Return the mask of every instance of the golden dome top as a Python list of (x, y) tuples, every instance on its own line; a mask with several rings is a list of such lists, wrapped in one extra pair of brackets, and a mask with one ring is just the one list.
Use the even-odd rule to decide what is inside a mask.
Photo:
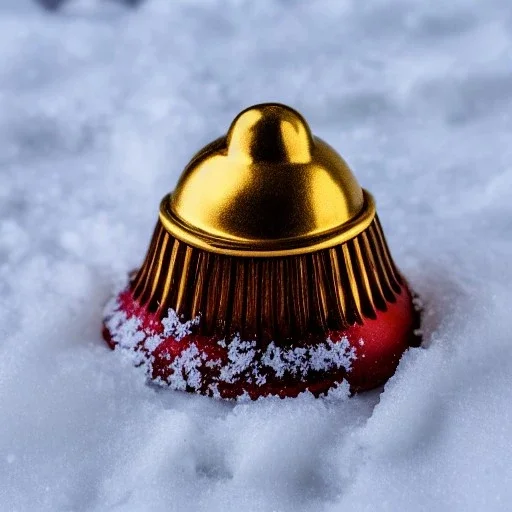
[(213, 252), (239, 256), (280, 256), (302, 254), (333, 246), (349, 240), (365, 229), (375, 217), (375, 207), (371, 195), (360, 187), (348, 166), (337, 152), (322, 140), (312, 135), (309, 126), (301, 115), (289, 107), (278, 104), (261, 104), (249, 108), (240, 113), (232, 123), (226, 136), (215, 140), (196, 154), (183, 172), (174, 191), (163, 199), (160, 208), (160, 218), (164, 226), (172, 235), (190, 245)]

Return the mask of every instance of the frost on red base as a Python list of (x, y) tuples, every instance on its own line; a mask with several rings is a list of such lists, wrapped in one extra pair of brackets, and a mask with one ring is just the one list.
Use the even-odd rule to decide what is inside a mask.
[(324, 339), (313, 337), (295, 342), (287, 347), (279, 346), (272, 342), (264, 346), (255, 340), (242, 340), (238, 335), (228, 340), (195, 334), (194, 329), (200, 318), (189, 320), (181, 319), (170, 309), (167, 316), (161, 319), (140, 305), (133, 297), (128, 288), (106, 305), (103, 335), (111, 348), (117, 347), (131, 354), (135, 364), (144, 366), (149, 378), (160, 385), (222, 398), (248, 397), (255, 399), (261, 396), (276, 395), (282, 397), (295, 396), (306, 390), (318, 395), (346, 381), (354, 392), (373, 388), (385, 382), (394, 373), (402, 353), (412, 344), (415, 317), (409, 292), (405, 287), (394, 303), (389, 304), (386, 312), (378, 312), (376, 319), (366, 319), (364, 325), (355, 325), (344, 331), (329, 331)]

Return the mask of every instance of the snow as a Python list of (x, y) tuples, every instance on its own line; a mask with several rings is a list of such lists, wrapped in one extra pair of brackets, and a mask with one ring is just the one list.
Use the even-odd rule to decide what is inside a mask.
[[(508, 0), (457, 0), (282, 1), (149, 0), (133, 11), (106, 0), (71, 0), (59, 14), (47, 14), (28, 0), (1, 0), (0, 11), (0, 511), (239, 511), (510, 510), (512, 501), (512, 345), (511, 341), (512, 229), (512, 7)], [(103, 344), (100, 331), (103, 306), (128, 273), (141, 263), (156, 219), (159, 199), (172, 188), (183, 166), (197, 149), (223, 132), (240, 109), (260, 101), (281, 101), (301, 110), (316, 133), (342, 153), (364, 187), (372, 191), (395, 260), (425, 304), (424, 347), (406, 352), (396, 373), (384, 388), (348, 399), (344, 391), (320, 401), (308, 395), (286, 400), (273, 399), (238, 404), (147, 386), (142, 372)]]
[[(200, 322), (200, 315), (189, 321), (179, 317), (175, 310), (169, 308), (166, 316), (159, 320), (148, 322), (149, 326), (144, 327), (140, 318), (134, 315), (128, 316), (118, 299), (118, 293), (115, 293), (112, 299), (107, 302), (103, 315), (112, 342), (116, 344), (116, 350), (124, 352), (123, 356), (130, 358), (147, 376), (149, 384), (155, 383), (175, 390), (184, 390), (188, 388), (199, 393), (204, 392), (203, 386), (205, 382), (211, 381), (207, 388), (212, 396), (221, 397), (219, 385), (235, 383), (243, 388), (245, 384), (254, 382), (258, 387), (267, 383), (267, 375), (280, 378), (300, 375), (305, 382), (310, 372), (342, 370), (344, 375), (352, 370), (352, 363), (357, 358), (356, 349), (350, 345), (348, 338), (344, 336), (334, 342), (328, 334), (325, 341), (309, 347), (281, 348), (271, 341), (264, 351), (257, 347), (257, 340), (242, 340), (238, 332), (230, 340), (222, 339), (216, 341), (217, 346), (224, 348), (228, 347), (226, 360), (212, 358), (211, 352), (198, 347), (196, 342), (183, 341)], [(173, 340), (173, 344), (183, 342), (180, 355), (172, 358), (165, 348), (169, 337)], [(164, 377), (156, 376), (154, 370), (157, 357), (157, 369), (165, 364)], [(163, 355), (155, 356), (155, 350), (158, 346)], [(338, 382), (336, 386), (338, 397), (340, 387)], [(364, 344), (363, 340), (359, 340), (359, 345)], [(349, 396), (349, 386), (345, 395)], [(246, 393), (241, 395), (245, 401)]]

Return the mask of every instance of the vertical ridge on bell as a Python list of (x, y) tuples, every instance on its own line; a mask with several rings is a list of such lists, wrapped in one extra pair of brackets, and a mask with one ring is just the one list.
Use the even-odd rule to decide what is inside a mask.
[(273, 295), (272, 291), (274, 284), (274, 277), (272, 273), (273, 268), (269, 260), (264, 259), (261, 263), (261, 271), (262, 277), (260, 287), (261, 285), (261, 290), (260, 294), (261, 298), (260, 315), (260, 325), (261, 335), (264, 340), (267, 340), (272, 331), (274, 306), (273, 301)]
[(152, 285), (149, 293), (149, 297), (154, 297), (157, 290), (161, 281), (160, 277), (163, 269), (163, 266), (167, 264), (166, 255), (170, 239), (169, 235), (163, 238), (163, 242), (155, 262), (154, 272)]
[(244, 293), (246, 288), (247, 278), (245, 260), (242, 264), (234, 266), (234, 280), (231, 320), (231, 329), (244, 335), (246, 335), (246, 328), (244, 322), (245, 308)]
[(174, 299), (176, 290), (175, 282), (177, 277), (176, 275), (179, 271), (179, 263), (180, 241), (173, 239), (172, 244), (164, 248), (165, 253), (160, 256), (163, 257), (167, 257), (168, 265), (168, 273), (162, 281), (162, 286), (159, 287), (161, 291), (156, 301), (152, 301), (150, 305), (150, 310), (157, 310), (164, 314), (168, 313), (166, 305), (169, 303), (173, 304), (172, 308), (178, 313), (177, 309), (178, 307)]
[(286, 299), (287, 295), (288, 281), (282, 277), (286, 276), (285, 269), (286, 261), (282, 259), (277, 261), (276, 284), (276, 288), (275, 292), (276, 296), (276, 305), (274, 326), (275, 325), (279, 327), (279, 332), (278, 337), (281, 339), (288, 339), (291, 335), (290, 325), (291, 323), (291, 317), (288, 305)]
[(179, 284), (177, 288), (176, 311), (180, 314), (185, 314), (184, 310), (183, 301), (190, 271), (190, 266), (193, 249), (188, 246), (185, 249), (184, 257), (182, 266), (183, 270), (181, 274)]
[(358, 287), (356, 282), (352, 260), (349, 249), (349, 242), (342, 245), (341, 248), (343, 256), (344, 266), (346, 270), (348, 278), (348, 286), (350, 290), (350, 295), (352, 299), (353, 303), (353, 310), (355, 321), (360, 324), (362, 323), (361, 306)]
[(333, 308), (338, 312), (338, 318), (341, 326), (348, 323), (346, 322), (347, 316), (347, 305), (342, 280), (338, 256), (337, 253), (337, 248), (331, 248), (328, 250), (331, 270), (331, 282), (332, 282), (334, 291), (333, 296), (337, 307)]
[(190, 317), (195, 318), (201, 314), (203, 309), (202, 304), (205, 299), (205, 283), (207, 272), (208, 254), (201, 251), (198, 255), (196, 271), (195, 270), (194, 278), (190, 281), (194, 284), (196, 291), (192, 296), (191, 303), (191, 312)]
[(385, 306), (385, 302), (386, 300), (381, 282), (375, 261), (374, 255), (371, 250), (368, 234), (366, 231), (361, 234), (361, 240), (364, 248), (363, 255), (365, 255), (366, 265), (369, 271), (368, 273), (371, 279), (371, 286), (374, 291), (373, 296), (374, 300), (373, 303), (375, 310), (382, 310)]
[(216, 322), (219, 297), (219, 286), (223, 286), (220, 277), (220, 268), (221, 264), (219, 260), (215, 258), (211, 258), (210, 264), (208, 265), (206, 294), (205, 295), (206, 299), (202, 312), (205, 330), (204, 328), (203, 333), (215, 332), (217, 326)]
[(260, 312), (261, 306), (261, 260), (257, 259), (250, 259), (248, 266), (247, 284), (246, 295), (247, 298), (246, 307), (245, 329), (246, 328), (245, 334), (249, 336), (255, 336), (260, 332), (261, 324), (261, 316)]
[(325, 282), (325, 276), (323, 270), (321, 258), (321, 253), (313, 253), (311, 256), (311, 272), (312, 280), (311, 285), (313, 306), (312, 311), (315, 317), (312, 324), (314, 331), (325, 332), (328, 326), (328, 310), (326, 302), (326, 297), (324, 284)]
[(358, 286), (362, 293), (362, 312), (365, 317), (370, 318), (374, 317), (375, 313), (375, 307), (373, 295), (368, 275), (359, 240), (355, 238), (352, 243), (355, 253), (355, 259), (357, 266), (357, 273), (359, 277), (359, 281)]
[(286, 261), (287, 265), (286, 270), (290, 285), (289, 289), (290, 297), (295, 297), (294, 304), (289, 307), (294, 311), (290, 315), (292, 320), (293, 330), (294, 334), (303, 332), (307, 329), (309, 312), (309, 297), (307, 287), (307, 282), (306, 259), (304, 255), (296, 256), (295, 263), (289, 260)]
[(229, 327), (231, 324), (232, 301), (231, 299), (233, 294), (234, 284), (232, 278), (232, 258), (229, 256), (223, 260), (223, 264), (222, 271), (223, 277), (220, 284), (221, 289), (220, 294), (220, 303), (218, 325), (219, 332), (224, 332), (229, 331)]
[(160, 252), (160, 245), (162, 241), (168, 234), (157, 225), (156, 229), (155, 229), (152, 242), (150, 246), (144, 263), (135, 280), (135, 285), (134, 294), (142, 304), (146, 303), (142, 300), (142, 296), (147, 286), (151, 284), (150, 276), (150, 272), (153, 262)]

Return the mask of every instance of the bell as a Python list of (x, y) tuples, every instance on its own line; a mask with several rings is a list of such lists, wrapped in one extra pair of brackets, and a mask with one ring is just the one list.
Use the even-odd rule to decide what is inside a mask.
[(312, 134), (304, 118), (295, 110), (280, 104), (260, 104), (244, 110), (233, 121), (226, 135), (212, 142), (194, 156), (182, 174), (174, 191), (163, 198), (157, 224), (143, 265), (132, 276), (127, 287), (109, 302), (105, 310), (104, 335), (110, 346), (131, 351), (137, 364), (144, 364), (151, 379), (165, 386), (225, 398), (248, 396), (254, 399), (264, 395), (295, 396), (306, 389), (318, 396), (345, 382), (353, 392), (374, 388), (384, 383), (394, 372), (405, 349), (418, 344), (419, 313), (415, 310), (412, 294), (389, 253), (371, 194), (360, 187), (348, 166), (333, 148)]

